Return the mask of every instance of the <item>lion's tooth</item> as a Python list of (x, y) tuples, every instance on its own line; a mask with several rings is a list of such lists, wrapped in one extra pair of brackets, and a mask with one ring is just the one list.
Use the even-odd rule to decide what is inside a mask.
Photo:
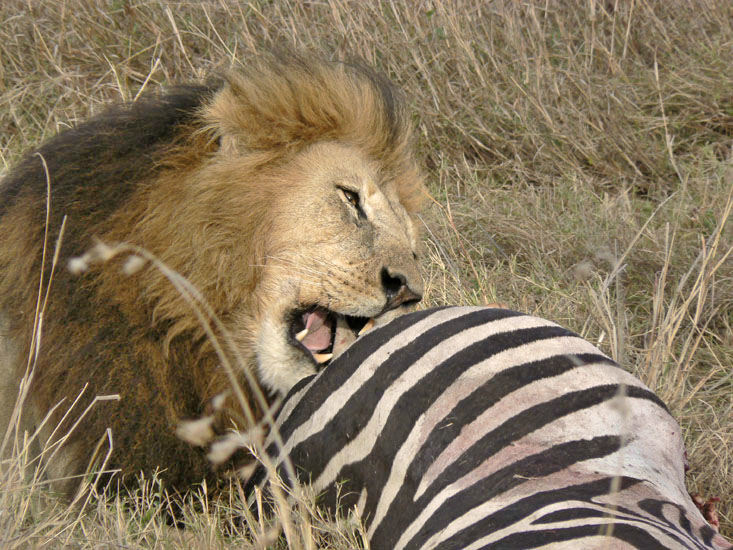
[(309, 331), (307, 327), (295, 334), (295, 338), (300, 342), (304, 341), (303, 340), (307, 335)]
[(313, 356), (317, 363), (321, 364), (326, 362), (330, 360), (333, 356), (333, 354), (332, 353), (328, 353), (322, 354), (315, 353)]
[(369, 319), (366, 324), (362, 327), (358, 333), (358, 336), (360, 336), (369, 330), (373, 327), (375, 323), (374, 319)]

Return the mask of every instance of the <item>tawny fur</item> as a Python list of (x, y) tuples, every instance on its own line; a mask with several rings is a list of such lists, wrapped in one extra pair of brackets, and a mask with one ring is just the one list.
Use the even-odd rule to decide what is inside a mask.
[[(75, 277), (64, 268), (69, 258), (81, 255), (99, 239), (107, 243), (127, 242), (147, 249), (197, 287), (235, 341), (225, 352), (240, 356), (270, 396), (281, 393), (316, 368), (287, 340), (286, 317), (296, 307), (318, 304), (339, 313), (373, 318), (385, 312), (384, 270), (400, 275), (415, 296), (422, 293), (415, 252), (418, 243), (414, 221), (424, 191), (412, 153), (409, 123), (398, 97), (383, 79), (360, 67), (287, 58), (259, 63), (244, 74), (230, 75), (221, 86), (183, 87), (112, 110), (54, 138), (21, 162), (0, 185), (0, 311), (6, 330), (3, 334), (6, 363), (0, 373), (14, 381), (4, 393), (11, 394), (24, 370), (36, 306), (46, 211), (46, 162), (51, 185), (50, 236), (55, 239), (65, 214), (68, 218), (60, 259), (45, 314), (40, 351), (24, 427), (33, 428), (53, 405), (65, 399), (48, 425), (55, 425), (85, 384), (89, 384), (75, 410), (80, 412), (95, 395), (120, 394), (121, 400), (98, 403), (66, 444), (65, 459), (52, 473), (69, 476), (83, 472), (98, 441), (111, 427), (114, 445), (111, 467), (120, 469), (123, 477), (160, 468), (168, 487), (182, 490), (212, 474), (202, 452), (175, 438), (177, 422), (203, 414), (211, 399), (230, 384), (191, 307), (159, 271), (149, 266), (130, 276), (120, 271), (121, 257)], [(342, 185), (358, 192), (362, 202), (359, 217), (343, 202)], [(260, 413), (241, 372), (239, 376), (253, 407)]]

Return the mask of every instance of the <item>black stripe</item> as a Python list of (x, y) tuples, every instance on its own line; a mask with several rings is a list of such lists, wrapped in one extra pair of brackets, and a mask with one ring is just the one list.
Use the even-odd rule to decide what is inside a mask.
[[(569, 508), (553, 511), (538, 518), (532, 522), (532, 525), (538, 525), (563, 522), (581, 519), (610, 517), (620, 520), (627, 520), (634, 521), (640, 516), (636, 515), (629, 517), (619, 514), (617, 508), (609, 504), (599, 503), (594, 504), (603, 509), (574, 506)], [(643, 523), (650, 523), (647, 520)]]
[[(699, 530), (699, 536), (695, 533), (683, 507), (678, 504), (667, 501), (652, 499), (643, 499), (639, 504), (639, 508), (656, 517), (662, 522), (678, 532), (681, 529), (693, 539), (701, 538), (704, 544), (708, 546), (712, 546), (712, 541), (717, 533), (712, 527), (705, 525)], [(672, 522), (667, 518), (663, 512), (664, 506), (670, 506), (676, 508), (680, 516), (679, 525)]]
[[(609, 455), (621, 448), (621, 437), (614, 435), (604, 435), (588, 440), (581, 440), (566, 442), (549, 448), (508, 465), (480, 480), (446, 500), (430, 517), (406, 546), (406, 550), (420, 548), (428, 538), (443, 529), (452, 522), (474, 508), (509, 490), (526, 482), (528, 478), (541, 478), (562, 470), (576, 463)], [(390, 527), (387, 518), (394, 517), (389, 514), (375, 532), (372, 540), (376, 541), (378, 536), (384, 536), (396, 542), (402, 533), (395, 533), (395, 526)], [(400, 514), (399, 522), (404, 525), (409, 525), (431, 500), (422, 495), (411, 507), (416, 513), (407, 520), (404, 513)], [(472, 532), (473, 525), (455, 536), (466, 535)], [(396, 515), (399, 508), (392, 507), (389, 512)], [(483, 533), (490, 522), (482, 521)], [(446, 540), (446, 548), (454, 547)], [(385, 539), (385, 548), (389, 546), (389, 540)], [(519, 509), (523, 516), (526, 510)], [(495, 531), (497, 527), (493, 527), (489, 532)]]
[[(567, 528), (516, 533), (485, 546), (480, 550), (515, 550), (534, 549), (542, 546), (565, 541), (577, 541), (577, 549), (583, 548), (583, 538), (597, 536), (602, 533), (605, 526), (592, 525)], [(609, 538), (621, 540), (641, 550), (669, 550), (669, 548), (663, 545), (645, 530), (636, 526), (624, 524), (616, 524)]]
[[(444, 488), (478, 467), (482, 462), (513, 442), (536, 430), (564, 416), (596, 405), (617, 396), (621, 385), (611, 384), (568, 393), (529, 408), (517, 414), (484, 436), (469, 448), (464, 451), (461, 457), (446, 468), (417, 501), (413, 496), (426, 466), (418, 461), (413, 462), (408, 469), (406, 478), (417, 482), (404, 484), (393, 501), (385, 519), (378, 529), (384, 529), (388, 532), (398, 528), (389, 520), (398, 518), (401, 524), (407, 510), (414, 518), (434, 496)], [(628, 398), (641, 398), (655, 402), (659, 399), (650, 391), (635, 387), (625, 387)], [(537, 471), (522, 474), (526, 477), (540, 477), (550, 464), (537, 465)], [(495, 495), (506, 489), (495, 481), (490, 493)], [(459, 510), (468, 506), (462, 498), (460, 505), (455, 507)], [(479, 498), (484, 501), (489, 497), (485, 492)], [(582, 448), (577, 450), (580, 456), (585, 456), (585, 452)], [(564, 457), (572, 460), (566, 464), (572, 464), (576, 459), (572, 457)], [(519, 478), (511, 486), (525, 481)], [(348, 479), (349, 470), (345, 469), (344, 475)]]
[[(592, 502), (595, 497), (608, 494), (613, 488), (614, 478), (609, 476), (604, 478), (582, 483), (539, 492), (523, 498), (483, 518), (474, 524), (467, 527), (439, 545), (435, 550), (446, 550), (460, 546), (461, 541), (468, 543), (478, 540), (487, 535), (506, 528), (522, 520), (528, 516), (543, 508), (556, 503), (570, 501)], [(640, 480), (623, 476), (618, 478), (618, 490), (624, 490), (639, 484)]]
[(302, 389), (307, 385), (310, 384), (315, 377), (319, 375), (315, 374), (312, 374), (299, 380), (289, 391), (286, 397), (282, 402), (278, 408), (277, 411), (273, 411), (273, 416), (277, 417), (279, 413), (286, 404)]
[[(653, 521), (628, 508), (601, 503), (594, 504), (605, 509), (603, 510), (579, 507), (574, 507), (549, 513), (531, 523), (537, 525), (591, 518), (610, 518), (615, 519), (617, 523), (637, 524), (649, 531), (658, 530), (668, 537), (675, 540), (681, 545), (694, 545), (694, 547), (703, 550), (704, 546), (695, 540), (694, 534), (688, 532), (691, 536), (686, 538), (680, 530), (681, 525), (671, 523), (664, 517), (660, 518), (661, 521)], [(690, 524), (684, 512), (680, 507), (680, 522)], [(666, 505), (670, 503), (665, 501)]]

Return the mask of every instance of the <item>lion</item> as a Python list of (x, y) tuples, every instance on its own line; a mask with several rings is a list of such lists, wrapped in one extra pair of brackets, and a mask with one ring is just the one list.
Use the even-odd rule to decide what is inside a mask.
[[(69, 480), (55, 486), (72, 496), (101, 441), (113, 448), (106, 470), (118, 470), (122, 480), (157, 471), (167, 490), (185, 491), (198, 482), (217, 479), (202, 449), (190, 446), (174, 435), (179, 422), (207, 413), (213, 400), (231, 385), (197, 313), (161, 270), (149, 263), (131, 275), (122, 271), (122, 256), (75, 275), (63, 267), (99, 243), (125, 243), (147, 252), (192, 284), (226, 335), (225, 352), (241, 359), (235, 375), (257, 420), (264, 414), (248, 374), (271, 402), (324, 366), (362, 331), (411, 309), (424, 293), (419, 267), (417, 217), (425, 190), (415, 158), (411, 126), (404, 102), (385, 78), (360, 65), (306, 59), (294, 56), (268, 57), (210, 84), (177, 87), (112, 108), (72, 129), (64, 130), (25, 158), (0, 182), (0, 406), (0, 435), (9, 424), (31, 348), (41, 273), (46, 284), (51, 276), (53, 244), (66, 216), (58, 263), (45, 304), (37, 357), (21, 429), (41, 428), (40, 445), (53, 448), (79, 415), (65, 412), (82, 412), (99, 396), (117, 396), (93, 403), (47, 466), (50, 477)], [(220, 426), (243, 422), (241, 411), (230, 411)]]

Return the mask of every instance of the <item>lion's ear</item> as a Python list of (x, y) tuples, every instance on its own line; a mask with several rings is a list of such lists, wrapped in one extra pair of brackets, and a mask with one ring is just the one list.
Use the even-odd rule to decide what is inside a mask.
[(226, 81), (223, 86), (213, 98), (209, 104), (204, 107), (202, 115), (207, 130), (216, 137), (220, 152), (227, 156), (234, 156), (244, 154), (248, 150), (246, 133), (253, 126), (251, 118), (246, 108), (233, 91), (231, 81)]

